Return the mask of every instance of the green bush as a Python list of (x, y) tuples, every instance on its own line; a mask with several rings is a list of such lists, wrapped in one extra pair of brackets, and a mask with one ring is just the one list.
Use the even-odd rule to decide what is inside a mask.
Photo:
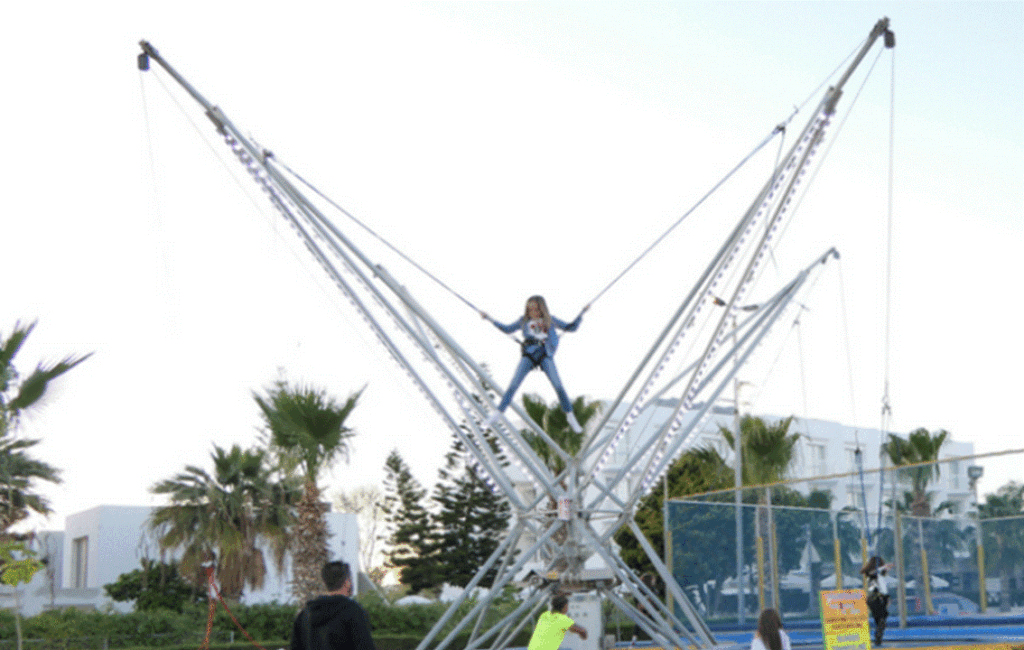
[[(193, 649), (205, 638), (208, 613), (207, 607), (189, 606), (181, 612), (166, 610), (154, 610), (125, 613), (88, 611), (69, 609), (48, 611), (22, 620), (23, 638), (28, 639), (41, 639), (62, 647), (68, 647), (67, 640), (75, 640), (71, 645), (84, 648), (103, 648), (105, 639), (109, 648), (187, 646)], [(289, 605), (233, 606), (232, 611), (242, 626), (254, 639), (288, 639), (296, 609)], [(211, 634), (212, 641), (227, 641), (233, 633), (235, 639), (245, 639), (244, 635), (220, 606), (214, 618)], [(13, 614), (2, 612), (0, 620), (0, 640), (14, 640)]]
[(416, 635), (398, 635), (374, 634), (374, 643), (378, 650), (415, 650), (419, 643), (423, 637)]
[[(298, 610), (294, 605), (283, 605), (275, 603), (246, 606), (232, 606), (231, 611), (240, 624), (253, 639), (288, 639)], [(229, 632), (234, 630), (236, 638), (245, 636), (235, 625), (223, 607), (218, 607), (214, 623), (214, 629), (223, 630)]]
[(143, 558), (141, 568), (120, 575), (116, 581), (103, 587), (108, 597), (115, 601), (133, 603), (136, 611), (147, 610), (168, 609), (180, 612), (189, 603), (206, 603), (205, 590), (197, 588), (179, 575), (177, 563), (165, 563)]
[[(70, 609), (49, 611), (22, 620), (24, 639), (45, 640), (45, 644), (26, 646), (30, 650), (92, 650), (160, 647), (170, 650), (195, 650), (205, 637), (208, 614), (208, 607), (190, 604), (180, 612), (163, 609), (125, 613), (89, 611)], [(448, 609), (444, 603), (402, 606), (393, 606), (375, 594), (368, 594), (358, 599), (367, 611), (380, 650), (402, 650), (415, 647)], [(270, 645), (260, 642), (269, 650), (286, 648), (297, 609), (294, 605), (274, 604), (234, 605), (231, 610), (239, 623), (254, 640), (271, 639)], [(242, 631), (238, 629), (222, 606), (218, 605), (212, 626), (211, 650), (252, 650), (252, 646)], [(0, 610), (0, 650), (12, 650), (15, 633), (13, 614)], [(485, 616), (485, 624), (493, 623), (505, 616), (515, 605), (510, 602), (499, 602)], [(441, 632), (443, 638), (475, 605), (474, 600), (463, 603)], [(528, 641), (529, 630), (524, 633)]]
[[(392, 635), (403, 636), (408, 635), (424, 637), (449, 608), (447, 603), (416, 604), (401, 606), (393, 606), (375, 594), (368, 594), (358, 599), (366, 610), (376, 635)], [(493, 623), (505, 617), (518, 603), (504, 599), (493, 604), (485, 617), (485, 625)], [(460, 605), (441, 632), (443, 637), (477, 605), (477, 601), (470, 599)]]

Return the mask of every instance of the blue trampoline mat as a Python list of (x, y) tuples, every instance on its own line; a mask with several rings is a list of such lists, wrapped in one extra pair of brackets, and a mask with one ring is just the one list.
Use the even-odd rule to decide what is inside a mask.
[[(936, 616), (916, 616), (908, 618), (908, 628), (899, 628), (898, 618), (890, 617), (885, 634), (883, 648), (890, 647), (932, 645), (959, 645), (1009, 643), (1024, 643), (1024, 616), (964, 616), (958, 617)], [(811, 648), (822, 647), (823, 640), (820, 621), (811, 619), (786, 620), (785, 628), (795, 647)], [(742, 647), (748, 647), (753, 637), (753, 627), (733, 625), (711, 626), (716, 639), (721, 644), (738, 644)], [(656, 647), (652, 641), (638, 641), (632, 648), (649, 648)], [(630, 643), (615, 644), (619, 648), (630, 648)]]

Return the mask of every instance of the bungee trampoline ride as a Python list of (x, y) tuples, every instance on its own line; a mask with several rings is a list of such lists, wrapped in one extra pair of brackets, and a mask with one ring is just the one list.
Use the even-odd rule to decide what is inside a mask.
[[(694, 438), (719, 397), (811, 278), (839, 252), (832, 248), (808, 259), (803, 269), (766, 299), (748, 306), (750, 292), (813, 175), (808, 173), (821, 154), (850, 76), (879, 41), (888, 49), (896, 44), (887, 18), (879, 19), (836, 81), (828, 88), (793, 143), (779, 157), (766, 182), (726, 236), (613, 399), (586, 436), (578, 453), (569, 454), (513, 400), (506, 404), (524, 425), (515, 427), (491, 396), (505, 390), (403, 282), (355, 243), (351, 228), (369, 229), (238, 128), (227, 115), (182, 77), (148, 41), (142, 41), (137, 66), (148, 71), (154, 62), (197, 102), (226, 146), (339, 291), (355, 314), (467, 451), (481, 476), (510, 502), (514, 516), (508, 534), (463, 592), (417, 648), (447, 648), (468, 631), (468, 648), (503, 648), (557, 592), (588, 592), (622, 610), (661, 647), (713, 648), (721, 645), (634, 520), (635, 509)], [(634, 533), (675, 605), (671, 608), (617, 555), (611, 537), (623, 527)], [(611, 463), (621, 441), (633, 433), (645, 409), (665, 397), (675, 399), (675, 411), (654, 434), (628, 452), (625, 461)], [(524, 600), (502, 620), (484, 625), (484, 617), (496, 597), (536, 565)], [(545, 442), (566, 468), (556, 475), (525, 439), (524, 432)], [(493, 570), (493, 583), (465, 614), (458, 614), (476, 586)], [(753, 152), (785, 136), (789, 128), (783, 122), (766, 136)], [(637, 264), (635, 260), (582, 308), (580, 315)], [(471, 309), (484, 313), (471, 302), (431, 275)], [(340, 227), (327, 213), (352, 221), (353, 226)], [(606, 427), (616, 411), (626, 413), (613, 428)], [(662, 234), (640, 257), (665, 240)], [(531, 491), (516, 488), (520, 480), (532, 486)]]

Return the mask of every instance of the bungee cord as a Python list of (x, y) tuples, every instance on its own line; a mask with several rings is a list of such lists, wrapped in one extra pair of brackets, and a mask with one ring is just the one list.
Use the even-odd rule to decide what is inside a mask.
[[(843, 326), (844, 346), (846, 355), (848, 382), (849, 386), (852, 417), (856, 420), (857, 409), (856, 411), (852, 358), (848, 322), (848, 312), (846, 303), (845, 286), (841, 265), (839, 265), (839, 284), (842, 322)], [(867, 508), (866, 484), (863, 463), (863, 455), (859, 439), (859, 429), (854, 430), (855, 445), (854, 456), (855, 470), (859, 478), (864, 525), (868, 547), (871, 548), (871, 539), (870, 518)]]
[[(781, 135), (779, 151), (776, 156), (776, 170), (782, 153), (786, 128), (803, 107), (815, 97), (828, 82), (855, 54), (866, 41), (862, 41), (822, 81), (799, 105), (794, 105), (792, 113), (782, 122), (776, 125), (771, 132), (688, 209), (609, 282), (586, 303), (577, 316), (581, 316), (675, 230), (685, 220), (692, 214), (776, 136)], [(465, 296), (415, 260), (323, 192), (316, 186), (279, 159), (270, 151), (264, 150), (263, 155), (271, 158), (299, 182), (386, 247), (472, 310), (479, 313), (486, 313)], [(165, 90), (197, 132), (202, 132), (170, 91), (164, 86)], [(232, 173), (235, 181), (241, 187), (242, 181)], [(213, 145), (203, 138), (204, 142), (213, 150)], [(231, 171), (227, 164), (222, 160), (222, 164)], [(158, 82), (163, 86), (162, 80), (157, 76)], [(140, 72), (143, 64), (140, 56)]]
[[(772, 360), (767, 366), (759, 381), (748, 384), (756, 388), (767, 386), (788, 346), (789, 338), (795, 331), (798, 339), (800, 335), (799, 331), (801, 323), (800, 318), (801, 313), (807, 308), (801, 302), (793, 301), (798, 311), (789, 328), (778, 343), (778, 350)], [(815, 289), (820, 277), (815, 275), (809, 282), (806, 291), (809, 297)], [(756, 402), (761, 396), (762, 392), (755, 392), (749, 401)], [(835, 259), (840, 260), (838, 254)], [(801, 376), (804, 371), (801, 367)]]
[[(237, 167), (228, 164), (227, 160), (221, 155), (221, 150), (213, 144), (207, 136), (205, 131), (201, 129), (173, 92), (166, 85), (160, 75), (151, 75), (161, 87), (175, 105), (192, 128), (217, 160), (242, 192), (260, 213), (264, 213), (264, 207), (262, 203), (257, 201), (247, 189), (249, 185), (236, 171)], [(149, 117), (148, 112), (144, 116), (147, 121), (147, 134), (150, 138), (151, 130), (149, 126)], [(154, 169), (154, 180), (156, 178)]]
[[(867, 83), (875, 66), (884, 50), (881, 50), (876, 56), (860, 85), (849, 106), (842, 118), (834, 127), (833, 136), (825, 145), (820, 155), (819, 162), (817, 166), (811, 169), (807, 184), (813, 183), (817, 176), (818, 172), (822, 167), (839, 135), (842, 131), (857, 102)], [(793, 209), (794, 214), (799, 209), (805, 195), (799, 195)], [(791, 221), (787, 221), (779, 235), (785, 234)]]
[[(586, 312), (589, 308), (657, 246), (704, 202), (711, 196), (777, 135), (785, 133), (786, 127), (796, 115), (798, 108), (783, 122), (777, 125), (769, 135), (764, 139), (678, 219), (671, 225), (590, 300), (581, 309), (578, 316)], [(363, 222), (333, 200), (275, 156), (279, 165), (313, 192), (369, 234), (466, 305), (478, 313), (485, 313), (472, 302), (403, 252)], [(781, 156), (781, 144), (777, 159)], [(269, 152), (264, 152), (269, 156), (274, 156)]]
[[(581, 316), (675, 230), (684, 221), (741, 169), (775, 137), (781, 135), (779, 149), (776, 155), (776, 171), (784, 146), (786, 128), (805, 105), (814, 98), (827, 83), (846, 63), (862, 45), (863, 41), (798, 105), (794, 105), (793, 111), (786, 119), (775, 126), (773, 130), (673, 223), (584, 305), (576, 317)], [(334, 200), (268, 150), (264, 150), (264, 155), (275, 160), (285, 170), (303, 185), (402, 259), (475, 312), (485, 312), (457, 290), (419, 263)], [(174, 96), (168, 91), (180, 110), (187, 115)], [(195, 130), (201, 132), (197, 125), (188, 118)], [(235, 181), (241, 186), (241, 181), (236, 176)], [(213, 150), (212, 144), (206, 143)]]
[[(832, 78), (853, 58), (866, 41), (864, 38), (828, 75), (827, 74), (815, 89), (809, 93), (805, 99), (799, 104), (794, 106), (794, 112), (790, 120), (811, 101), (820, 94), (822, 89), (828, 82)], [(780, 141), (780, 147), (776, 158), (775, 169), (777, 169), (780, 161), (783, 149), (783, 145)], [(777, 271), (778, 268), (773, 251), (769, 251), (771, 260)], [(794, 213), (799, 206), (799, 201), (794, 208)], [(840, 132), (840, 128), (835, 130), (836, 136)], [(784, 228), (779, 235), (786, 233)], [(823, 155), (821, 161), (826, 157)], [(813, 181), (813, 175), (810, 180)]]
[(770, 134), (766, 137), (731, 170), (710, 189), (691, 207), (671, 225), (588, 302), (584, 310), (592, 305), (633, 268), (652, 250), (657, 246), (680, 224), (723, 185), (755, 155), (777, 135), (785, 132), (786, 125), (796, 116), (795, 110), (786, 121), (776, 126)]
[[(711, 196), (777, 135), (782, 135), (774, 166), (775, 174), (779, 172), (778, 167), (784, 148), (784, 138), (787, 126), (804, 106), (814, 98), (828, 82), (856, 53), (866, 41), (862, 41), (799, 105), (795, 105), (793, 111), (786, 120), (778, 124), (768, 136), (749, 153), (680, 217), (671, 225), (588, 302), (580, 314), (590, 307), (658, 245), (705, 201)], [(827, 146), (820, 160), (823, 161), (828, 150)], [(835, 132), (837, 136), (841, 129), (841, 125)], [(870, 76), (870, 69), (865, 79)], [(853, 109), (853, 101), (849, 110)], [(780, 235), (785, 233), (784, 228)]]
[(849, 314), (847, 306), (844, 276), (841, 259), (838, 265), (838, 273), (840, 300), (841, 315), (843, 330), (843, 336), (847, 367), (848, 383), (851, 412), (851, 416), (856, 419), (857, 410), (856, 406), (855, 383), (853, 372), (852, 357), (852, 348), (850, 344), (849, 321)]
[(325, 200), (334, 208), (383, 244), (403, 259), (473, 310), (477, 312), (481, 311), (478, 307), (395, 246), (343, 207), (327, 196), (302, 176), (283, 163), (270, 152), (265, 154), (274, 158), (280, 166), (318, 196)]
[[(888, 172), (887, 219), (885, 275), (885, 303), (883, 361), (883, 389), (880, 426), (879, 430), (881, 450), (888, 426), (891, 422), (892, 412), (889, 391), (889, 385), (891, 317), (891, 305), (893, 222), (894, 166), (895, 112), (895, 62), (894, 55), (891, 61), (890, 99), (890, 120)], [(878, 529), (882, 527), (882, 514), (885, 474), (880, 472), (878, 520)], [(895, 512), (896, 505), (894, 501), (891, 505)], [(893, 476), (892, 481), (895, 486), (896, 480)]]

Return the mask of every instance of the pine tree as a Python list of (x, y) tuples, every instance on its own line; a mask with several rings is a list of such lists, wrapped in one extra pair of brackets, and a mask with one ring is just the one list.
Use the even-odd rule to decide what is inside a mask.
[[(453, 447), (446, 456), (446, 465), (439, 472), (439, 480), (432, 498), (438, 510), (435, 518), (437, 530), (436, 546), (438, 562), (446, 583), (464, 587), (500, 544), (509, 523), (511, 508), (506, 498), (494, 491), (485, 478), (484, 470), (472, 464), (472, 458), (458, 437), (454, 437)], [(492, 567), (481, 583), (482, 586), (491, 586), (496, 573), (496, 567)], [(492, 437), (487, 440), (494, 452), (499, 451)]]
[(385, 481), (384, 516), (390, 532), (388, 539), (389, 550), (386, 554), (386, 566), (400, 569), (400, 579), (414, 593), (437, 586), (443, 582), (444, 577), (436, 560), (436, 537), (432, 518), (424, 503), (427, 492), (418, 483), (396, 449), (388, 457), (385, 464)]

